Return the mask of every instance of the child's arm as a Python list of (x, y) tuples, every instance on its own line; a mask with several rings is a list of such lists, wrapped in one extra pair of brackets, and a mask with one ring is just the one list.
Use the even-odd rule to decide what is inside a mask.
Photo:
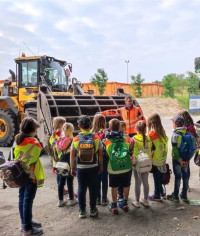
[(72, 149), (70, 153), (70, 161), (71, 175), (75, 177), (76, 177), (76, 172), (75, 163), (75, 159), (77, 155), (77, 151), (74, 147), (73, 142), (71, 146), (72, 148)]
[(99, 173), (102, 173), (103, 171), (103, 157), (102, 152), (103, 154), (103, 149), (99, 149), (98, 151), (99, 163)]

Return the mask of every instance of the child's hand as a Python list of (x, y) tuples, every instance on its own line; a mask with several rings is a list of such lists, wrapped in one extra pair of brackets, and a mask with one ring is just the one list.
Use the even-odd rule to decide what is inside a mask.
[(103, 166), (101, 164), (99, 167), (99, 173), (100, 175), (103, 171)]
[(180, 163), (182, 167), (186, 167), (189, 163), (188, 161), (182, 161), (181, 159)]
[(74, 168), (72, 169), (71, 170), (71, 175), (75, 177), (76, 177), (76, 169)]

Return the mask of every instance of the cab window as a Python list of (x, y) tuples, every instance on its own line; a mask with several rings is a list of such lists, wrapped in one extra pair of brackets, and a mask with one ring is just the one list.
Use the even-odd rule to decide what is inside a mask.
[(28, 62), (23, 62), (22, 65), (22, 75), (21, 86), (24, 87), (33, 87), (37, 86), (38, 83), (37, 78), (38, 65), (37, 61), (32, 61)]

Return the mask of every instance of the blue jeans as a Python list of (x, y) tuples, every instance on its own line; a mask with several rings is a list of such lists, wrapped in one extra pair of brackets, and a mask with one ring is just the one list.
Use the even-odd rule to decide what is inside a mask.
[(97, 198), (100, 199), (101, 199), (101, 186), (102, 188), (102, 199), (107, 200), (108, 183), (108, 177), (107, 166), (103, 166), (103, 171), (102, 173), (98, 175), (97, 188)]
[(32, 211), (33, 201), (35, 197), (37, 189), (37, 184), (35, 183), (30, 179), (28, 183), (23, 187), (22, 186), (19, 190), (19, 212), (20, 214), (21, 222), (23, 225), (25, 231), (28, 231), (32, 229)]
[(188, 181), (188, 166), (184, 167), (182, 167), (180, 163), (176, 160), (173, 160), (173, 171), (175, 176), (174, 191), (174, 196), (177, 197), (178, 197), (179, 193), (179, 190), (181, 182), (181, 177), (183, 181), (183, 186), (181, 195), (183, 196), (181, 197), (187, 198)]
[(156, 199), (160, 199), (161, 195), (162, 193), (163, 195), (163, 191), (161, 179), (161, 173), (156, 166), (152, 166), (152, 170), (154, 182), (154, 196)]
[(87, 187), (89, 188), (90, 204), (90, 208), (91, 210), (95, 210), (96, 208), (97, 188), (97, 181), (99, 169), (99, 167), (96, 167), (92, 168), (87, 168), (85, 169), (77, 168), (78, 189), (78, 198), (79, 210), (81, 211), (85, 211), (86, 209), (86, 195)]

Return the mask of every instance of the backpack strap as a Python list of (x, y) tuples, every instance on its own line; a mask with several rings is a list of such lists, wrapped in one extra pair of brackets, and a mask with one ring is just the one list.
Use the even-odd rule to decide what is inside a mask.
[(181, 135), (181, 136), (185, 135), (183, 133), (177, 130), (173, 131), (177, 134)]
[(64, 150), (60, 151), (63, 153), (61, 154), (66, 154), (72, 143), (72, 139), (65, 151)]

